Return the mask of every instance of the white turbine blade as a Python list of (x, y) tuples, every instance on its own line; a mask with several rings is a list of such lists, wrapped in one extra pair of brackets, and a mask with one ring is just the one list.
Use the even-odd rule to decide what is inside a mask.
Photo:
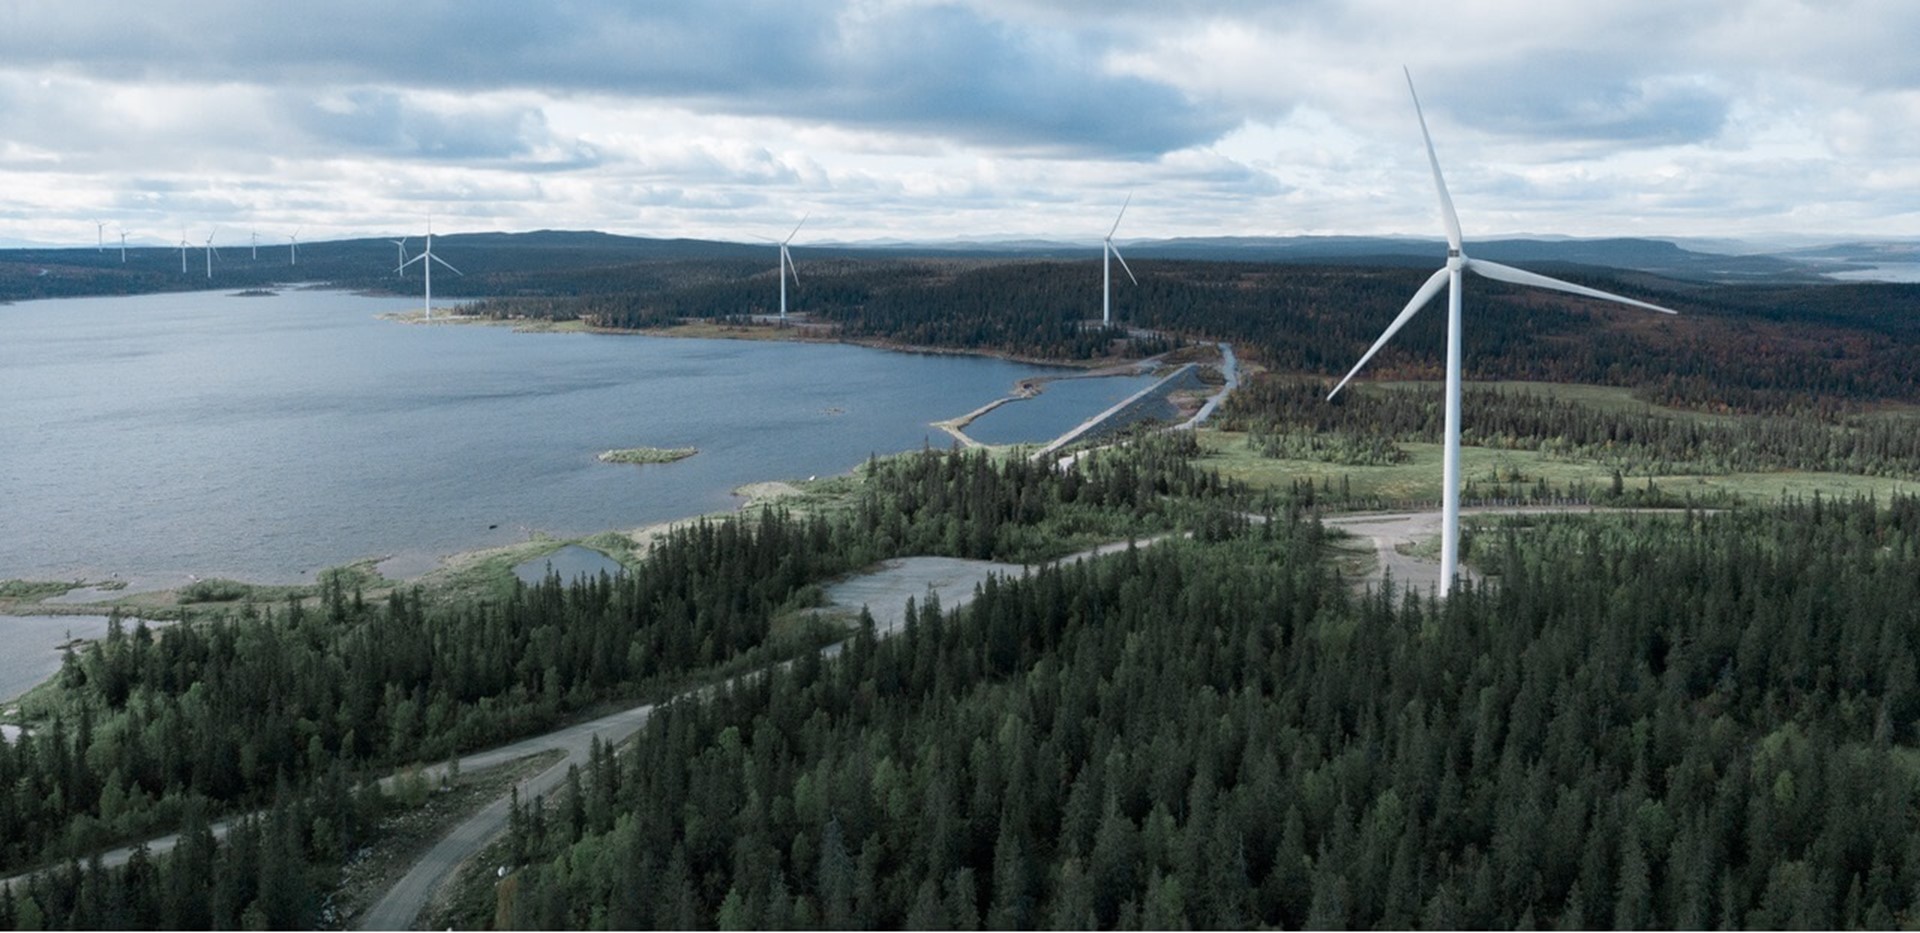
[(1329, 394), (1328, 399), (1332, 399), (1399, 330), (1446, 285), (1450, 269), (1443, 267), (1435, 272), (1420, 288), (1400, 313), (1351, 370)]
[(781, 257), (782, 263), (786, 271), (791, 277), (796, 288), (800, 285), (797, 275), (797, 271), (786, 246), (782, 243), (781, 250)]
[(1121, 208), (1107, 237), (1109, 241), (1116, 231), (1127, 208), (1130, 205), (1131, 191), (1125, 199)]
[(1470, 258), (1467, 262), (1468, 267), (1480, 275), (1500, 281), (1549, 289), (1630, 305), (1662, 313), (1678, 315), (1676, 311), (1653, 304), (1497, 263)]
[(1107, 247), (1119, 261), (1129, 278), (1135, 285), (1139, 284), (1137, 279), (1131, 271), (1117, 247), (1108, 240)]
[(810, 216), (810, 213), (803, 215), (800, 221), (785, 240), (780, 241), (783, 246), (791, 241), (801, 228)]
[(407, 260), (397, 267), (395, 271), (400, 271), (417, 262), (420, 262), (426, 259), (427, 254), (417, 254), (412, 258)]
[(1411, 77), (1410, 71), (1403, 67), (1423, 134), (1450, 248), (1457, 252), (1462, 250), (1462, 234), (1457, 215), (1442, 176), (1437, 157)]
[(432, 261), (438, 263), (458, 275), (465, 275), (461, 271), (451, 265), (439, 257), (428, 253), (421, 254), (430, 258)]

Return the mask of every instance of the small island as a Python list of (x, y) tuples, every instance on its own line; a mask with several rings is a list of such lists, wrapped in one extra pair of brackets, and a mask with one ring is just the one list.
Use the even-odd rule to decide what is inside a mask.
[(671, 448), (637, 447), (604, 451), (597, 456), (602, 463), (651, 464), (669, 463), (691, 457), (699, 451), (693, 447)]

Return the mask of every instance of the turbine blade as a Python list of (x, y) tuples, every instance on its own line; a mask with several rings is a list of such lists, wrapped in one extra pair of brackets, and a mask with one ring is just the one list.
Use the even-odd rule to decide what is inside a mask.
[(458, 275), (465, 275), (462, 272), (438, 256), (428, 253), (421, 254), (430, 258), (432, 261), (438, 263)]
[(781, 258), (783, 266), (797, 288), (800, 284), (797, 275), (797, 270), (786, 246), (782, 243), (781, 250)]
[(810, 211), (808, 214), (804, 214), (800, 221), (786, 239), (781, 241), (783, 245), (790, 242), (798, 232), (810, 216)]
[(1113, 235), (1117, 230), (1127, 208), (1130, 204), (1131, 192), (1129, 192), (1116, 218), (1107, 238), (1110, 240)]
[(1677, 315), (1676, 311), (1649, 303), (1501, 264), (1484, 260), (1468, 259), (1467, 266), (1480, 275), (1500, 281), (1549, 289), (1630, 305), (1666, 314)]
[(1353, 368), (1329, 394), (1328, 399), (1332, 399), (1397, 332), (1423, 307), (1434, 297), (1447, 282), (1450, 269), (1443, 267), (1435, 272), (1419, 289), (1400, 313)]
[(1117, 247), (1109, 241), (1107, 246), (1112, 252), (1116, 259), (1119, 259), (1121, 265), (1128, 275), (1130, 280), (1136, 285), (1139, 284), (1137, 279), (1131, 271)]
[(1450, 247), (1454, 251), (1462, 251), (1462, 235), (1457, 215), (1445, 184), (1428, 128), (1408, 69), (1402, 66), (1416, 109), (1427, 151)]
[(417, 254), (404, 262), (396, 268), (396, 271), (400, 271), (417, 262), (423, 261), (428, 254)]

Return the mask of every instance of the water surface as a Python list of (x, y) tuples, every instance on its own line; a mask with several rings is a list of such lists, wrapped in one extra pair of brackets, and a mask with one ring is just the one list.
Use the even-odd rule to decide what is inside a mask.
[(987, 444), (1002, 444), (1049, 441), (1157, 382), (1159, 377), (1148, 375), (1057, 379), (1047, 382), (1039, 396), (1007, 403), (976, 419), (964, 429), (968, 436)]
[[(735, 506), (732, 489), (751, 482), (841, 473), (873, 455), (950, 442), (929, 425), (1007, 394), (1019, 379), (1059, 371), (971, 356), (916, 355), (834, 345), (579, 334), (520, 334), (503, 327), (399, 324), (376, 315), (417, 308), (412, 300), (292, 289), (272, 298), (240, 298), (217, 292), (24, 302), (0, 308), (0, 551), (0, 578), (126, 580), (136, 589), (184, 583), (190, 574), (272, 582), (306, 581), (323, 568), (361, 559), (398, 556), (392, 566), (428, 567), (437, 555), (522, 541), (537, 529), (564, 538), (698, 514)], [(696, 446), (700, 454), (670, 465), (599, 464), (600, 450), (639, 446)], [(995, 437), (1045, 441), (1050, 427), (1022, 437), (1016, 428)], [(1105, 407), (1092, 399), (1087, 410), (1061, 416), (1068, 425)]]
[(603, 573), (616, 577), (625, 570), (618, 561), (601, 551), (578, 545), (566, 545), (548, 554), (522, 562), (513, 567), (513, 572), (524, 583), (531, 585), (541, 583), (550, 571), (557, 574), (561, 580), (570, 582), (581, 576), (596, 577)]
[(18, 616), (0, 615), (0, 642), (6, 649), (0, 652), (0, 703), (10, 702), (59, 672), (63, 661), (62, 646), (75, 639), (101, 638), (107, 633), (108, 619), (104, 616)]

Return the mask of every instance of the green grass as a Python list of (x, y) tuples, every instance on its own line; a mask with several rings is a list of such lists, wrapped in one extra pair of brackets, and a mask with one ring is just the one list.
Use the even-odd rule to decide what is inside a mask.
[(87, 586), (83, 581), (33, 581), (16, 579), (0, 580), (0, 599), (27, 602), (35, 602), (48, 597), (60, 595), (72, 589)]
[[(1570, 402), (1601, 411), (1637, 414), (1643, 412), (1680, 419), (1707, 422), (1728, 422), (1737, 417), (1655, 405), (1634, 397), (1631, 389), (1622, 387), (1512, 380), (1498, 381), (1463, 381), (1464, 390), (1494, 390), (1511, 394), (1528, 394)], [(1393, 381), (1372, 383), (1356, 387), (1361, 391), (1393, 390), (1398, 391), (1424, 390), (1438, 393), (1442, 388), (1441, 382)]]
[[(1378, 466), (1346, 466), (1306, 460), (1268, 459), (1245, 447), (1246, 434), (1202, 430), (1199, 435), (1206, 465), (1258, 489), (1283, 489), (1304, 478), (1338, 490), (1344, 477), (1353, 496), (1397, 500), (1439, 499), (1441, 495), (1443, 446), (1436, 444), (1400, 443), (1409, 456), (1405, 462)], [(1884, 500), (1895, 492), (1920, 492), (1920, 483), (1910, 479), (1859, 476), (1839, 473), (1797, 472), (1659, 475), (1652, 478), (1659, 490), (1680, 497), (1692, 492), (1697, 499), (1736, 495), (1743, 501), (1776, 501), (1782, 498), (1810, 498), (1816, 491), (1827, 498), (1872, 495)], [(1517, 477), (1524, 488), (1543, 478), (1558, 490), (1581, 484), (1598, 493), (1611, 488), (1613, 466), (1596, 461), (1570, 460), (1537, 452), (1463, 446), (1461, 453), (1462, 477), (1485, 486), (1497, 477)], [(1644, 488), (1649, 479), (1644, 475), (1624, 476), (1626, 489)]]

